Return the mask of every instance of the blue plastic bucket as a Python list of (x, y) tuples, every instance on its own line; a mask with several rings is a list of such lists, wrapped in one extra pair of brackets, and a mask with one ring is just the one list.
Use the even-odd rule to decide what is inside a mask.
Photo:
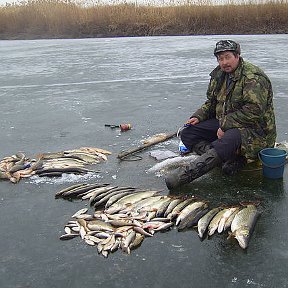
[(259, 157), (262, 163), (262, 168), (263, 176), (267, 177), (268, 178), (274, 179), (283, 178), (284, 168), (286, 161), (287, 152), (284, 150), (276, 148), (265, 148), (259, 152)]

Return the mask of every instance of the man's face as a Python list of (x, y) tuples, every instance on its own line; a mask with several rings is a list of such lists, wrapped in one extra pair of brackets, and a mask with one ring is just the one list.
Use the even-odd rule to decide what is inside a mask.
[(238, 55), (235, 56), (232, 51), (223, 51), (225, 52), (220, 52), (217, 56), (217, 60), (220, 66), (221, 70), (227, 73), (232, 73), (238, 67), (240, 56)]

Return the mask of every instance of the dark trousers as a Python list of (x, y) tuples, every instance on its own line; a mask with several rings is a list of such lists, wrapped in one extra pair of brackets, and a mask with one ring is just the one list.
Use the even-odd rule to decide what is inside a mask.
[(214, 148), (221, 159), (224, 162), (235, 159), (237, 151), (241, 145), (241, 136), (240, 131), (236, 128), (230, 129), (224, 132), (224, 136), (220, 139), (217, 138), (217, 131), (219, 127), (219, 121), (216, 119), (210, 119), (199, 123), (195, 125), (188, 126), (181, 131), (181, 139), (184, 144), (189, 150), (193, 150), (193, 146), (199, 142), (204, 140), (210, 142), (213, 148)]

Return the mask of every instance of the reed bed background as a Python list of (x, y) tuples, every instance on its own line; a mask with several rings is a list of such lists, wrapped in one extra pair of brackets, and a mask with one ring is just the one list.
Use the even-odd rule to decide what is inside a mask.
[(29, 0), (0, 7), (0, 39), (76, 38), (99, 37), (134, 36), (178, 35), (221, 34), (271, 34), (288, 32), (288, 1), (278, 1), (258, 2), (252, 1), (248, 2), (230, 1), (225, 5), (210, 1), (197, 1), (173, 2), (175, 1), (153, 3), (148, 1), (144, 2), (88, 2), (78, 2), (67, 0)]

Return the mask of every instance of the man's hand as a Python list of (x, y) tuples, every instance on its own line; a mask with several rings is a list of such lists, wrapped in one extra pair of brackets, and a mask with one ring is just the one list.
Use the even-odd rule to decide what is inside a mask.
[(219, 139), (221, 139), (224, 135), (225, 132), (220, 128), (218, 128), (217, 133), (218, 140)]
[(198, 118), (194, 117), (190, 118), (185, 124), (191, 125), (195, 125), (199, 123), (199, 122)]

